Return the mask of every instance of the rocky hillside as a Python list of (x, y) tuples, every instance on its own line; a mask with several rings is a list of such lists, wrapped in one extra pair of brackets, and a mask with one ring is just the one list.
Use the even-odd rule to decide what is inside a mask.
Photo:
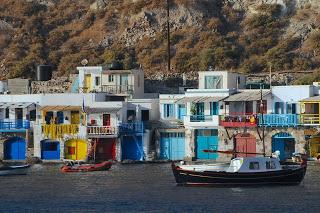
[(166, 44), (166, 1), (147, 0), (0, 0), (0, 75), (2, 79), (19, 76), (33, 78), (36, 64), (53, 64), (56, 76), (63, 76), (75, 72), (76, 68), (84, 58), (89, 61), (89, 65), (104, 64), (118, 61), (126, 68), (141, 66), (146, 72), (147, 77), (153, 79), (162, 79), (166, 77), (173, 77), (185, 72), (190, 77), (194, 76), (196, 70), (207, 70), (210, 65), (214, 69), (236, 70), (251, 74), (267, 72), (271, 66), (273, 72), (282, 71), (294, 72), (305, 70), (315, 70), (315, 74), (304, 77), (301, 82), (320, 80), (320, 75), (317, 70), (320, 66), (320, 34), (319, 30), (320, 20), (320, 0), (170, 0), (171, 55), (172, 65), (172, 72), (166, 72), (167, 49)]

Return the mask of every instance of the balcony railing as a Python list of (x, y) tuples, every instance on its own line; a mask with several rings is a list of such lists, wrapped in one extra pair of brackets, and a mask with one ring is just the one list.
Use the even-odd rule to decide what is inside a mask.
[(144, 131), (144, 124), (141, 122), (134, 122), (130, 123), (123, 123), (119, 125), (119, 132), (120, 134), (137, 133), (143, 133)]
[(190, 118), (190, 122), (209, 122), (213, 121), (213, 116), (211, 115), (191, 115)]
[(117, 128), (109, 126), (88, 126), (87, 128), (87, 132), (89, 136), (92, 135), (116, 135), (117, 133)]
[(313, 124), (320, 124), (320, 114), (301, 114), (300, 116), (300, 120), (301, 124), (308, 124), (312, 125)]
[(262, 121), (262, 115), (259, 115), (258, 119), (259, 123), (259, 126), (263, 126), (261, 125), (273, 127), (282, 126), (295, 126), (299, 125), (299, 121), (298, 116), (297, 114), (264, 114), (263, 117), (263, 124)]
[(226, 127), (256, 127), (257, 125), (258, 120), (257, 115), (253, 114), (249, 115), (238, 114), (240, 115), (224, 115), (220, 116), (220, 125)]
[(0, 130), (18, 130), (29, 129), (30, 127), (30, 121), (26, 120), (0, 120)]
[(112, 94), (132, 94), (133, 92), (133, 86), (131, 85), (102, 85), (101, 88), (101, 92), (104, 92)]
[(66, 135), (75, 135), (79, 133), (79, 125), (77, 124), (43, 124), (42, 127), (42, 132), (46, 138), (53, 139), (57, 139), (62, 138)]

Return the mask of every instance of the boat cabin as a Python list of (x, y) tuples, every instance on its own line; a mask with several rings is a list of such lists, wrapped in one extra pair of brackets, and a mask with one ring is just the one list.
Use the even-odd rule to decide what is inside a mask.
[(231, 161), (229, 168), (228, 167), (227, 172), (237, 172), (242, 173), (255, 172), (253, 173), (260, 172), (277, 171), (282, 169), (278, 159), (274, 158), (264, 157), (247, 157), (245, 158), (236, 158), (232, 160)]

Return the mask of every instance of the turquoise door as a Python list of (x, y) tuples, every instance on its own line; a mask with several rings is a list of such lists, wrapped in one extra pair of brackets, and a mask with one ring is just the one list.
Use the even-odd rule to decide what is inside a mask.
[(209, 153), (202, 151), (205, 150), (217, 150), (218, 148), (218, 140), (219, 142), (218, 136), (197, 136), (197, 155), (197, 159), (212, 159), (214, 160), (218, 158), (218, 154), (216, 153)]
[(218, 115), (218, 103), (216, 102), (211, 102), (210, 105), (210, 115)]
[(185, 137), (184, 133), (163, 133), (161, 134), (160, 147), (160, 159), (167, 160), (183, 160), (185, 156)]
[(186, 115), (186, 109), (185, 105), (179, 105), (178, 110), (178, 119), (183, 120), (185, 115)]
[(128, 85), (128, 75), (121, 75), (120, 78), (120, 85), (126, 85), (124, 86)]
[(204, 115), (204, 103), (197, 103), (196, 106), (197, 111), (197, 115)]
[(292, 157), (292, 153), (296, 152), (295, 151), (295, 140), (290, 134), (286, 133), (279, 133), (272, 137), (272, 152), (279, 151), (280, 151), (280, 157), (279, 155), (280, 160), (285, 160)]

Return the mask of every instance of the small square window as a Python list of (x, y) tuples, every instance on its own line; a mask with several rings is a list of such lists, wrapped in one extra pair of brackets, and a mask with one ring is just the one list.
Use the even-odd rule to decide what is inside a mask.
[(259, 162), (250, 162), (249, 167), (250, 170), (259, 170)]
[(67, 147), (68, 154), (70, 155), (74, 155), (75, 153), (75, 147), (69, 147), (71, 146)]
[(276, 165), (275, 162), (271, 161), (267, 161), (266, 164), (266, 169), (276, 169)]

